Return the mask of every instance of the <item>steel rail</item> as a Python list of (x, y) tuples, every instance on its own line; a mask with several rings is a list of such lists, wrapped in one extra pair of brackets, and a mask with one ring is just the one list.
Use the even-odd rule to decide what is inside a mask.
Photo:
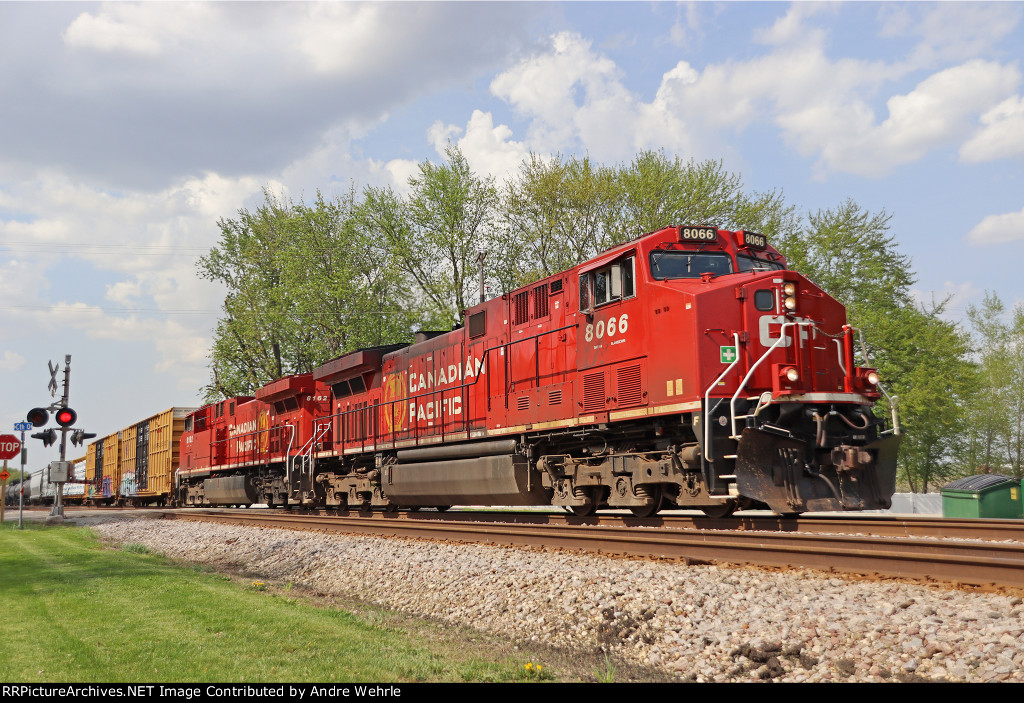
[(169, 517), (297, 529), (518, 546), (573, 549), (615, 555), (669, 558), (692, 562), (721, 562), (785, 568), (807, 568), (829, 571), (988, 586), (1024, 588), (1024, 544), (908, 538), (894, 539), (859, 535), (707, 530), (643, 529), (622, 526), (484, 522), (410, 518), (403, 515), (346, 517), (239, 513), (206, 513), (176, 511), (163, 513)]

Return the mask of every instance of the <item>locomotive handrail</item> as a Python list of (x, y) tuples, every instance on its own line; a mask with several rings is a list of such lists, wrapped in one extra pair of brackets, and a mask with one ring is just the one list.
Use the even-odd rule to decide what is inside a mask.
[(292, 484), (291, 477), (291, 471), (293, 464), (293, 459), (291, 455), (291, 448), (295, 435), (295, 426), (291, 424), (286, 424), (285, 427), (289, 427), (291, 431), (285, 455), (286, 457), (286, 478), (289, 488)]
[(739, 347), (739, 334), (734, 332), (734, 341), (737, 351), (736, 357), (733, 361), (712, 383), (705, 392), (704, 415), (704, 458), (711, 463), (715, 460), (711, 458), (710, 445), (710, 424), (709, 420), (710, 392), (740, 361)]
[[(306, 473), (307, 464), (311, 465), (313, 461), (313, 449), (317, 440), (324, 435), (331, 425), (331, 423), (320, 423), (314, 420), (314, 429), (309, 440), (298, 451), (295, 458), (300, 458), (302, 465), (302, 473)], [(294, 458), (289, 456), (289, 460), (294, 466)], [(289, 474), (289, 487), (292, 485)], [(312, 480), (312, 474), (310, 471), (310, 477)], [(289, 451), (291, 445), (289, 443)]]
[[(901, 430), (898, 419), (897, 412), (897, 408), (898, 396), (890, 396), (882, 384), (879, 381), (876, 385), (890, 402), (890, 406), (893, 423), (892, 435), (901, 435)], [(863, 356), (866, 363), (871, 363), (867, 353), (867, 348), (864, 339), (862, 330), (857, 327), (858, 336), (861, 346)]]
[[(751, 367), (740, 383), (730, 401), (731, 429), (733, 439), (737, 438), (735, 405), (736, 401), (750, 379), (754, 372), (760, 365), (786, 338), (786, 327), (816, 326), (813, 321), (804, 321), (802, 322), (788, 322), (781, 325), (779, 338), (771, 345)], [(801, 342), (800, 335), (795, 335), (794, 340), (798, 348)]]

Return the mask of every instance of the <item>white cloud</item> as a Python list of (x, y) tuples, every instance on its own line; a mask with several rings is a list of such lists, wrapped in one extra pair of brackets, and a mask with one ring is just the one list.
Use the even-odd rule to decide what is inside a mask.
[[(379, 42), (397, 24), (402, 24), (402, 16), (392, 11), (398, 8), (381, 4), (345, 3), (311, 3), (307, 14), (294, 27), (297, 45), (317, 72), (343, 74), (360, 70), (370, 57), (379, 54)], [(412, 10), (413, 6), (407, 4), (406, 9)], [(404, 33), (397, 30), (398, 38)]]
[(1020, 211), (994, 215), (990, 215), (981, 220), (966, 236), (969, 243), (982, 245), (999, 244), (1024, 240), (1024, 207)]
[[(650, 103), (627, 88), (622, 70), (581, 36), (566, 31), (553, 35), (547, 47), (496, 76), (490, 90), (528, 120), (522, 150), (548, 153), (582, 150), (603, 161), (627, 159), (639, 149), (660, 148), (698, 158), (719, 158), (728, 153), (732, 134), (756, 124), (775, 123), (783, 139), (801, 154), (815, 159), (819, 176), (838, 172), (878, 178), (905, 164), (916, 162), (935, 150), (954, 147), (967, 138), (980, 114), (986, 127), (964, 150), (965, 158), (978, 158), (1020, 138), (1021, 103), (1007, 101), (1022, 80), (1017, 65), (974, 59), (923, 76), (910, 91), (889, 95), (883, 116), (877, 115), (876, 98), (887, 86), (912, 74), (914, 63), (829, 57), (825, 52), (827, 35), (809, 25), (807, 19), (833, 6), (796, 2), (775, 24), (755, 36), (770, 49), (745, 61), (709, 62), (699, 70), (683, 59), (665, 73)], [(959, 16), (959, 11), (929, 13), (930, 41), (940, 41), (942, 22)], [(1017, 15), (994, 10), (969, 25), (972, 33)], [(513, 139), (511, 133), (480, 148), (493, 151)]]
[(490, 115), (477, 110), (467, 127), (465, 140), (475, 130), (481, 138), (478, 145), (482, 151), (491, 151), (498, 172), (507, 172), (512, 163), (517, 166), (529, 152), (547, 153), (583, 151), (602, 161), (627, 160), (641, 149), (661, 149), (692, 154), (697, 146), (688, 126), (693, 110), (682, 103), (674, 86), (693, 83), (697, 74), (686, 62), (680, 62), (666, 73), (654, 99), (646, 103), (625, 85), (623, 72), (612, 60), (594, 51), (589, 41), (577, 34), (563, 32), (552, 36), (546, 50), (527, 58), (495, 77), (491, 84), (491, 92), (530, 120), (524, 140), (512, 141), (513, 133), (504, 126), (494, 127)]
[(823, 40), (824, 34), (822, 30), (808, 27), (805, 22), (807, 18), (819, 13), (826, 9), (827, 5), (823, 3), (801, 2), (794, 2), (789, 7), (785, 15), (776, 20), (772, 27), (755, 32), (754, 40), (761, 43), (771, 45), (783, 45), (795, 43), (809, 44), (818, 44)]
[(900, 165), (919, 160), (931, 150), (955, 143), (971, 129), (973, 118), (980, 110), (1001, 100), (1020, 83), (1020, 75), (1015, 67), (976, 60), (932, 74), (907, 94), (894, 96), (887, 101), (889, 116), (884, 122), (853, 133), (845, 141), (841, 135), (833, 135), (833, 149), (823, 152), (831, 169), (867, 175), (881, 175)]
[(961, 146), (960, 155), (964, 161), (977, 163), (1005, 158), (1024, 156), (1024, 96), (1019, 95), (1007, 99), (982, 115), (980, 119), (983, 126), (972, 138)]
[[(0, 338), (62, 337), (79, 330), (85, 338), (124, 345), (150, 344), (150, 370), (181, 376), (194, 391), (205, 375), (209, 337), (223, 298), (223, 287), (197, 277), (195, 261), (218, 240), (217, 218), (230, 217), (246, 199), (261, 196), (261, 184), (254, 178), (229, 179), (214, 173), (187, 179), (156, 193), (103, 190), (48, 172), (31, 182), (15, 184), (0, 193), (0, 212), (18, 207), (19, 220), (0, 221), (0, 240), (10, 247), (8, 260), (0, 262), (0, 295), (12, 308), (0, 323)], [(101, 301), (85, 302), (97, 286), (104, 291)], [(55, 269), (61, 272), (59, 280), (52, 283)], [(272, 189), (280, 183), (268, 182)]]
[(161, 25), (149, 21), (152, 17), (151, 10), (157, 10), (161, 16), (165, 14), (157, 4), (147, 8), (125, 3), (109, 5), (105, 10), (96, 15), (89, 12), (83, 12), (71, 22), (63, 34), (64, 41), (69, 47), (94, 50), (100, 52), (135, 54), (147, 56), (155, 56), (161, 52)]
[(26, 359), (21, 355), (11, 351), (5, 350), (1, 359), (0, 357), (0, 372), (11, 372), (20, 370), (25, 365)]
[(453, 136), (457, 136), (454, 142), (466, 157), (473, 170), (479, 174), (489, 174), (500, 180), (512, 176), (529, 156), (529, 151), (523, 143), (512, 140), (513, 131), (506, 125), (494, 125), (492, 113), (474, 110), (464, 131), (453, 129), (453, 126), (435, 131), (432, 136), (433, 144), (438, 153), (443, 155), (447, 140)]
[(880, 35), (891, 38), (920, 37), (908, 60), (911, 65), (923, 67), (933, 66), (941, 62), (957, 62), (980, 56), (995, 55), (999, 41), (1014, 31), (1021, 19), (1022, 11), (1019, 3), (1003, 2), (939, 2), (929, 3), (881, 4), (879, 15)]

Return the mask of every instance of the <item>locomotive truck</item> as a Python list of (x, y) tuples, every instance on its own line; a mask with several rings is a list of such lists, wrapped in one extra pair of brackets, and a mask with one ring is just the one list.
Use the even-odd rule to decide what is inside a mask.
[(229, 397), (186, 416), (174, 489), (176, 503), (189, 506), (253, 504), (349, 509), (447, 508), (453, 505), (552, 505), (586, 516), (601, 508), (629, 509), (638, 516), (650, 516), (664, 508), (695, 508), (717, 517), (739, 509), (767, 507), (777, 512), (888, 509), (894, 491), (899, 434), (872, 412), (882, 393), (875, 369), (855, 366), (854, 329), (848, 325), (844, 307), (807, 278), (787, 268), (785, 258), (758, 233), (674, 225), (614, 247), (584, 263), (465, 310), (464, 325), (447, 332), (420, 332), (415, 343), (357, 349), (306, 373), (278, 379), (247, 396)]

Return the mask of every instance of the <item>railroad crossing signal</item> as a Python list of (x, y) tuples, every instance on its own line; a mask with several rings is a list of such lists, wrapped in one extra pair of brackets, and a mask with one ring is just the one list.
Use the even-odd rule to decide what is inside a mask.
[(52, 446), (56, 441), (56, 431), (52, 428), (38, 433), (32, 434), (31, 437), (39, 439), (43, 441), (44, 446)]
[(59, 369), (59, 365), (55, 366), (52, 361), (48, 361), (48, 366), (51, 374), (51, 378), (48, 384), (48, 388), (51, 393), (51, 397), (55, 397), (58, 385), (56, 380)]
[(69, 427), (74, 424), (77, 419), (77, 413), (73, 409), (65, 407), (58, 410), (55, 416), (55, 420), (60, 427)]
[(29, 423), (36, 427), (42, 427), (48, 422), (49, 414), (47, 410), (43, 408), (34, 408), (28, 412), (26, 418)]
[(74, 430), (71, 435), (70, 440), (74, 446), (78, 446), (84, 444), (86, 440), (96, 437), (96, 433), (89, 433), (82, 430)]

